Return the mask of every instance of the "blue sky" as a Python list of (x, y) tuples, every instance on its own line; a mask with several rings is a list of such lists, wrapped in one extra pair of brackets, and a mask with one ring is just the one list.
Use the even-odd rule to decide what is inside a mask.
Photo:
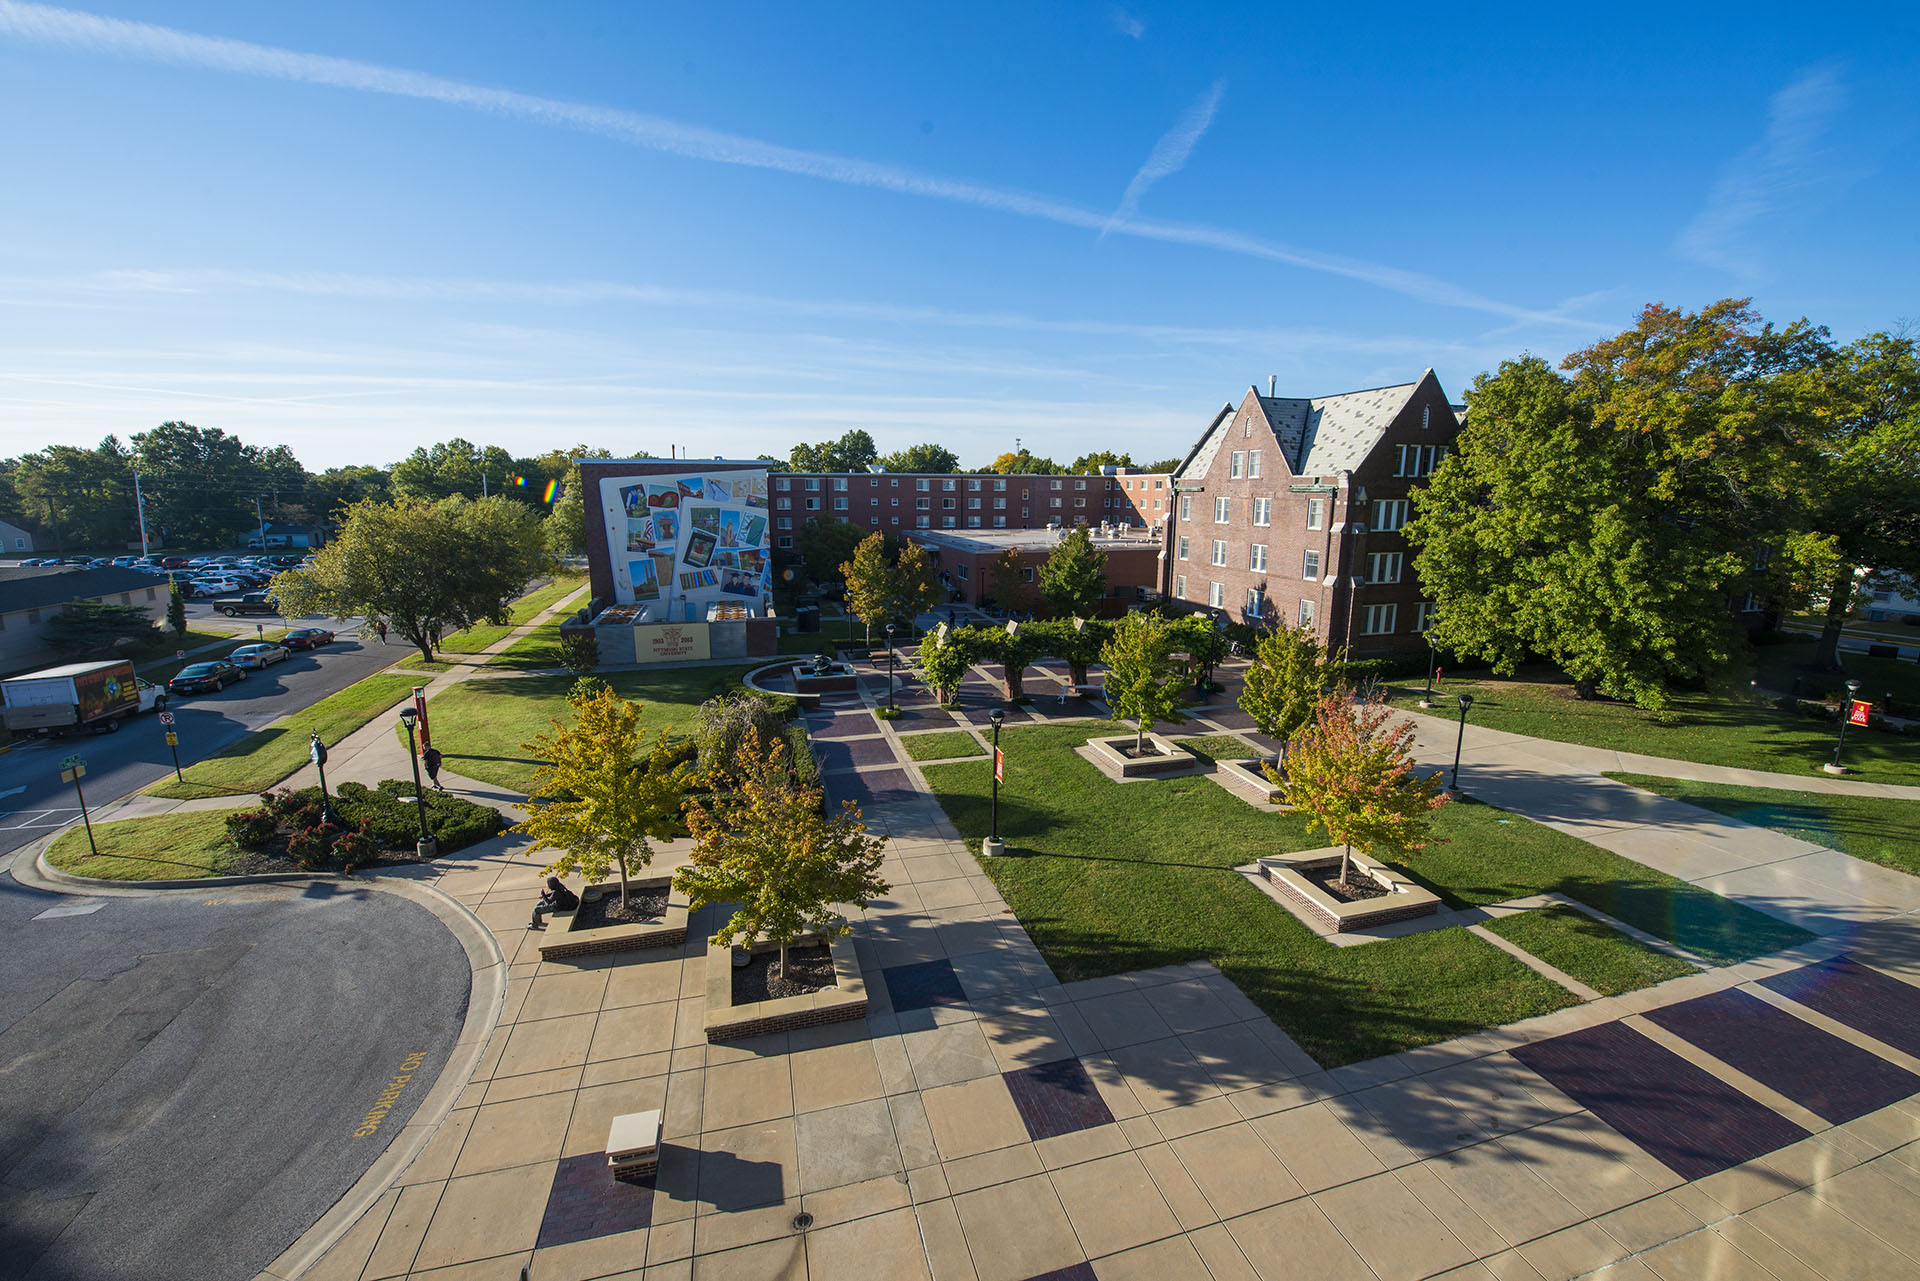
[(866, 427), (885, 450), (938, 439), (976, 466), (1020, 441), (1062, 459), (1108, 447), (1145, 460), (1182, 453), (1218, 406), (1274, 373), (1284, 393), (1314, 395), (1409, 380), (1431, 365), (1451, 392), (1521, 350), (1556, 357), (1630, 324), (1640, 306), (1751, 295), (1769, 319), (1808, 316), (1847, 338), (1915, 315), (1919, 10), (1861, 7), (1831, 19), (1806, 6), (1529, 7), (974, 5), (107, 4), (75, 9), (0, 3), (0, 454), (131, 433), (176, 417), (293, 449), (309, 467), (387, 461), (452, 434), (526, 453), (573, 444), (738, 457)]

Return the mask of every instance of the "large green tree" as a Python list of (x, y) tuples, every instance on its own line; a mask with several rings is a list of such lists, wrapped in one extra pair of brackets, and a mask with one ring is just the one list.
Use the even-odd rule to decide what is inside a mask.
[(71, 552), (79, 547), (97, 551), (119, 550), (138, 540), (132, 464), (126, 448), (110, 435), (94, 450), (58, 445), (19, 458), (12, 473), (18, 513), (28, 525), (40, 531), (43, 551)]
[(852, 472), (863, 471), (878, 460), (878, 450), (870, 434), (862, 429), (851, 429), (836, 440), (817, 444), (797, 443), (790, 453), (788, 469), (795, 472)]
[(1344, 652), (1325, 645), (1313, 629), (1280, 626), (1260, 632), (1237, 704), (1251, 716), (1261, 733), (1281, 741), (1281, 757), (1284, 762), (1291, 738), (1309, 722), (1320, 699), (1341, 686), (1345, 671)]
[(872, 642), (872, 629), (875, 623), (884, 623), (890, 615), (894, 599), (894, 568), (887, 554), (883, 534), (875, 532), (861, 541), (851, 559), (839, 567), (846, 589), (846, 603), (849, 614), (865, 624), (868, 644)]
[(938, 580), (937, 561), (919, 544), (907, 539), (895, 559), (891, 581), (890, 609), (893, 620), (911, 623), (920, 615), (934, 609), (946, 599), (946, 593)]
[(1569, 673), (1583, 698), (1597, 692), (1654, 709), (1666, 705), (1670, 683), (1698, 678), (1728, 661), (1741, 637), (1728, 603), (1761, 583), (1761, 549), (1785, 536), (1793, 507), (1795, 442), (1804, 419), (1781, 389), (1779, 376), (1818, 358), (1818, 336), (1803, 324), (1775, 331), (1740, 302), (1726, 301), (1691, 314), (1651, 305), (1634, 329), (1566, 358), (1564, 377), (1535, 356), (1511, 360), (1476, 380), (1467, 396), (1470, 412), (1454, 453), (1413, 496), (1416, 517), (1406, 528), (1420, 580), (1441, 608), (1430, 639), (1439, 648), (1484, 659), (1506, 674), (1532, 654), (1547, 656)]
[(1130, 453), (1101, 450), (1079, 456), (1066, 468), (1069, 472), (1077, 474), (1097, 474), (1104, 466), (1134, 467)]
[(382, 617), (431, 661), (438, 636), (486, 621), (506, 623), (510, 603), (533, 577), (552, 568), (537, 515), (530, 508), (499, 496), (477, 501), (457, 497), (436, 502), (403, 498), (385, 504), (366, 500), (349, 509), (338, 535), (317, 553), (312, 566), (275, 576), (272, 589), (287, 617), (321, 612), (343, 617)]
[(960, 470), (959, 459), (951, 449), (936, 443), (921, 443), (882, 456), (876, 461), (890, 473), (929, 473), (956, 472)]
[(1058, 474), (1062, 470), (1059, 465), (1049, 458), (1037, 456), (1024, 448), (1016, 452), (1009, 452), (999, 455), (990, 466), (990, 471), (1004, 475), (1035, 474)]
[(1087, 526), (1076, 526), (1058, 542), (1038, 570), (1040, 594), (1055, 614), (1063, 617), (1088, 616), (1107, 594), (1106, 553), (1094, 545)]
[(1269, 779), (1283, 786), (1286, 802), (1343, 847), (1340, 881), (1352, 886), (1351, 856), (1354, 848), (1398, 859), (1426, 845), (1431, 827), (1431, 812), (1447, 802), (1440, 794), (1442, 772), (1419, 774), (1412, 756), (1413, 724), (1405, 719), (1394, 721), (1392, 708), (1384, 704), (1352, 704), (1345, 690), (1326, 695), (1316, 704), (1310, 726), (1288, 757), (1286, 777), (1265, 766)]
[(274, 520), (283, 504), (305, 498), (309, 482), (305, 473), (284, 445), (263, 451), (217, 429), (207, 429), (172, 420), (132, 437), (131, 463), (140, 473), (149, 528), (172, 546), (198, 547), (227, 545), (255, 529), (261, 519)]
[(1105, 682), (1106, 695), (1115, 717), (1137, 719), (1136, 752), (1144, 751), (1146, 736), (1157, 723), (1178, 723), (1184, 718), (1178, 713), (1170, 659), (1173, 643), (1173, 629), (1170, 621), (1150, 612), (1132, 611), (1116, 621), (1101, 656), (1107, 667)]

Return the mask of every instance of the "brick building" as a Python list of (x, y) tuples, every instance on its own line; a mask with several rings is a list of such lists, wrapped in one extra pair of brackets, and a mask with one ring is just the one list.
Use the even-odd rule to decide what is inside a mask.
[(775, 548), (790, 550), (800, 529), (817, 515), (848, 521), (866, 530), (902, 534), (918, 530), (1035, 530), (1055, 523), (1062, 526), (1111, 524), (1141, 527), (1164, 524), (1172, 504), (1170, 477), (1111, 467), (1096, 475), (1011, 475), (956, 473), (774, 473), (771, 478)]
[(1160, 589), (1172, 600), (1231, 621), (1309, 625), (1332, 644), (1345, 644), (1355, 658), (1421, 650), (1432, 610), (1413, 575), (1409, 548), (1399, 531), (1411, 514), (1408, 493), (1446, 456), (1459, 429), (1459, 417), (1430, 369), (1412, 383), (1320, 398), (1279, 397), (1250, 388), (1239, 405), (1224, 405), (1171, 478), (1175, 502), (1166, 537)]
[[(1065, 533), (1063, 529), (952, 531), (908, 530), (904, 536), (927, 550), (936, 563), (942, 585), (952, 598), (978, 605), (992, 591), (990, 577), (994, 563), (1010, 549), (1019, 558), (1021, 573), (1016, 599), (993, 601), (998, 607), (1025, 610), (1040, 610), (1038, 571)], [(1158, 588), (1161, 542), (1143, 528), (1109, 524), (1108, 528), (1091, 534), (1094, 546), (1106, 554), (1107, 604), (1097, 613), (1114, 618)]]

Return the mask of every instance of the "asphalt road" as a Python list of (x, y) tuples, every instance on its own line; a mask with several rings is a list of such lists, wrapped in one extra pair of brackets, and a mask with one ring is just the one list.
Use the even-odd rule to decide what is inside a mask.
[[(470, 999), (470, 972), (462, 947), (428, 911), (402, 899), (349, 885), (243, 887), (143, 898), (73, 898), (33, 891), (0, 879), (0, 1171), (0, 1281), (245, 1281), (258, 1273), (343, 1195), (406, 1123), (448, 1060)], [(358, 1136), (383, 1098), (392, 1104), (372, 1131)]]
[[(150, 713), (122, 723), (119, 733), (105, 735), (85, 734), (23, 743), (0, 755), (0, 871), (7, 866), (11, 852), (54, 829), (80, 821), (74, 786), (60, 781), (60, 761), (77, 752), (89, 767), (82, 783), (89, 807), (102, 806), (171, 773), (172, 765), (162, 727)], [(218, 693), (171, 698), (169, 708), (175, 716), (182, 766), (211, 755), (251, 730), (307, 706), (393, 663), (407, 651), (400, 644), (362, 644), (350, 623), (336, 628), (342, 638), (323, 651), (299, 653)], [(203, 602), (192, 608), (209, 610)]]

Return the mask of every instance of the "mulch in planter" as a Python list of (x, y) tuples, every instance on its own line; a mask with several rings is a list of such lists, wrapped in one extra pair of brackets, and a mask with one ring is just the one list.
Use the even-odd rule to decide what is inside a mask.
[(732, 972), (732, 1000), (737, 1005), (807, 994), (836, 986), (830, 948), (824, 944), (792, 946), (788, 951), (788, 961), (784, 974), (775, 976), (780, 954), (777, 948), (755, 953), (747, 966), (735, 968)]
[(1385, 896), (1389, 891), (1356, 869), (1353, 882), (1340, 880), (1338, 864), (1325, 869), (1296, 869), (1300, 875), (1332, 897), (1342, 902), (1356, 902)]
[(626, 909), (622, 910), (617, 886), (596, 900), (582, 902), (574, 915), (572, 929), (588, 929), (620, 924), (642, 924), (664, 917), (668, 900), (668, 889), (630, 889)]

